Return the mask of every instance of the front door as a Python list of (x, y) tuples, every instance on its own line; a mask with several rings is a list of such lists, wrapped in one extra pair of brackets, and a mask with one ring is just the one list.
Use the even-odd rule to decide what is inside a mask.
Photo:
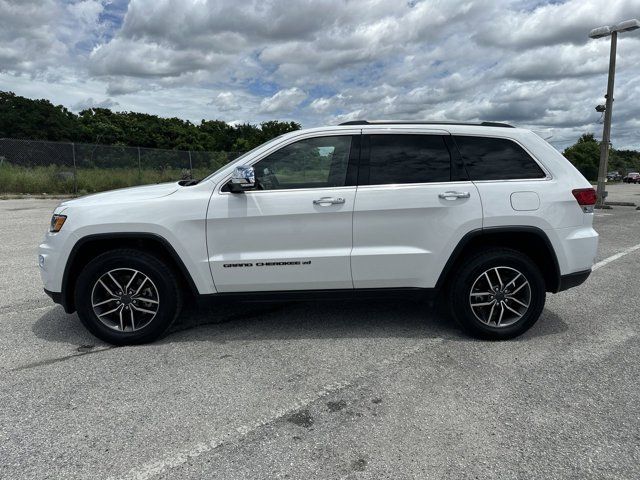
[(224, 183), (216, 187), (209, 208), (207, 222), (207, 237), (210, 265), (217, 292), (298, 290), (321, 289), (353, 289), (349, 257), (352, 246), (352, 217), (355, 195), (355, 161), (358, 157), (359, 131), (347, 132), (343, 131), (297, 139), (264, 157), (251, 162), (255, 170), (256, 188), (240, 193), (230, 193)]

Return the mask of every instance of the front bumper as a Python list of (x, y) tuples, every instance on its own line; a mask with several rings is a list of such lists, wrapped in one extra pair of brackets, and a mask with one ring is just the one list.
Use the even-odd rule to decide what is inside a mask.
[(63, 228), (58, 233), (46, 232), (43, 240), (38, 249), (38, 262), (41, 278), (43, 283), (44, 289), (53, 292), (61, 292), (63, 289), (62, 283), (64, 270), (71, 248), (75, 242), (75, 237), (67, 221)]
[(52, 299), (54, 303), (62, 305), (62, 299), (63, 297), (61, 292), (53, 292), (46, 289), (44, 289), (44, 292)]
[(560, 276), (560, 282), (558, 292), (566, 290), (580, 285), (585, 282), (592, 272), (593, 271), (590, 269)]

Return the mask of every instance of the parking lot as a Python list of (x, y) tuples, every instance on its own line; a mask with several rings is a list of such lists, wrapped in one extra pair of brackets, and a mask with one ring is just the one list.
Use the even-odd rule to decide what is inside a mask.
[[(393, 301), (212, 306), (188, 310), (169, 336), (149, 346), (111, 348), (85, 332), (76, 315), (67, 315), (43, 293), (36, 262), (36, 250), (57, 200), (0, 200), (4, 227), (0, 233), (0, 478), (104, 479), (365, 478), (634, 479), (640, 474), (640, 211), (624, 205), (596, 212), (595, 227), (601, 235), (599, 264), (583, 286), (549, 297), (541, 320), (521, 338), (506, 342), (485, 342), (467, 338), (450, 320), (425, 304)], [(611, 185), (609, 200), (640, 202), (640, 185)]]

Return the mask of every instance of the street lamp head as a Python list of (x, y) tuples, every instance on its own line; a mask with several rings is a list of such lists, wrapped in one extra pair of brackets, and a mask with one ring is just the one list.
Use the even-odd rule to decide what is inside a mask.
[(637, 19), (631, 19), (618, 23), (612, 30), (619, 32), (625, 32), (635, 30), (639, 28), (640, 28), (640, 21)]
[(600, 38), (605, 37), (611, 35), (612, 31), (610, 27), (608, 26), (601, 26), (590, 31), (589, 36), (589, 37), (594, 39), (596, 38)]

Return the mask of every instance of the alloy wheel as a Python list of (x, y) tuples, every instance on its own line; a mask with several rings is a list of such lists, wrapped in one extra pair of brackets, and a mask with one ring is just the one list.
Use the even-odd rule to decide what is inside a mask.
[(479, 321), (489, 326), (502, 328), (512, 325), (521, 319), (528, 311), (531, 301), (531, 286), (523, 273), (511, 267), (501, 266), (490, 268), (479, 275), (473, 283), (469, 297), (469, 302), (472, 312)]
[(138, 270), (127, 268), (118, 268), (109, 271), (101, 276), (94, 284), (91, 295), (91, 304), (96, 317), (106, 326), (114, 330), (122, 332), (134, 332), (147, 326), (157, 315), (160, 305), (160, 299), (158, 290), (150, 278)]

